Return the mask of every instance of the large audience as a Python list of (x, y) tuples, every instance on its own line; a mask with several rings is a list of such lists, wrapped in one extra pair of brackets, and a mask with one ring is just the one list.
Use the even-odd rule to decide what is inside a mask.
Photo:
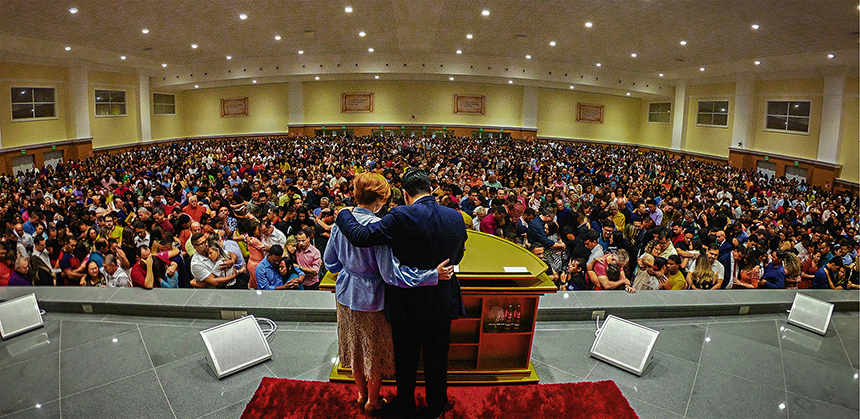
[(380, 173), (390, 182), (393, 194), (381, 214), (403, 203), (399, 176), (411, 167), (428, 171), (438, 203), (457, 209), (463, 215), (464, 226), (517, 243), (547, 262), (547, 274), (561, 290), (695, 290), (795, 288), (858, 289), (858, 197), (782, 177), (774, 177), (660, 151), (641, 151), (634, 147), (509, 139), (281, 136), (250, 139), (221, 139), (161, 145), (96, 156), (0, 177), (3, 229), (0, 245), (0, 285), (258, 289), (262, 290), (317, 289), (326, 272), (322, 261), (337, 211), (353, 204), (352, 177), (367, 170)]

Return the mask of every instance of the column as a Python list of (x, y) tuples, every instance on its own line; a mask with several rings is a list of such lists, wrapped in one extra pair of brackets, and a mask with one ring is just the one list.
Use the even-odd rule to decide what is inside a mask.
[(753, 148), (752, 139), (750, 136), (752, 121), (754, 114), (754, 81), (751, 79), (743, 79), (736, 82), (735, 104), (733, 115), (733, 130), (731, 147), (747, 148), (749, 149)]
[(140, 137), (141, 142), (148, 142), (152, 140), (151, 125), (150, 87), (149, 89), (150, 77), (142, 74), (139, 75), (138, 94), (139, 111)]
[(819, 139), (817, 160), (832, 163), (838, 163), (838, 154), (841, 148), (842, 134), (842, 108), (844, 87), (846, 79), (844, 75), (825, 77), (824, 82), (822, 110), (822, 119)]
[(90, 116), (88, 74), (88, 69), (85, 67), (75, 67), (69, 69), (69, 79), (71, 110), (73, 115), (74, 125), (74, 139), (91, 138), (90, 127)]
[(538, 88), (531, 86), (524, 87), (523, 96), (522, 124), (522, 128), (527, 129), (537, 129), (538, 105)]
[(289, 107), (289, 116), (288, 125), (292, 126), (295, 125), (303, 125), (304, 121), (303, 117), (304, 113), (303, 102), (303, 82), (289, 82), (289, 95), (288, 99)]
[(686, 93), (687, 83), (684, 81), (675, 86), (675, 95), (673, 107), (673, 125), (672, 144), (671, 148), (675, 150), (683, 150), (686, 145), (686, 127), (688, 102), (688, 98)]

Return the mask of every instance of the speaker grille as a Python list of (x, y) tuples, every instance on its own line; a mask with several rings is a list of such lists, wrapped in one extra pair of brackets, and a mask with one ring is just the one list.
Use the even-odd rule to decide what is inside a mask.
[(822, 335), (825, 335), (829, 325), (834, 305), (828, 302), (817, 299), (804, 294), (798, 293), (795, 297), (793, 304), (788, 317), (788, 323), (802, 327)]
[(26, 332), (43, 326), (43, 321), (35, 294), (29, 294), (0, 304), (0, 335), (4, 340)]
[(271, 358), (271, 350), (254, 316), (247, 316), (200, 332), (209, 353), (207, 359), (213, 371), (219, 379), (223, 377)]
[(591, 355), (596, 358), (638, 375), (642, 375), (650, 360), (650, 353), (659, 334), (657, 331), (617, 317), (610, 315), (605, 322), (591, 349)]

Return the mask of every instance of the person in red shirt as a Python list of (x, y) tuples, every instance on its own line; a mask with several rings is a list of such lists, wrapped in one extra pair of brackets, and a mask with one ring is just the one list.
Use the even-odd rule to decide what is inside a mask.
[[(178, 249), (174, 248), (168, 252), (162, 252), (157, 254), (153, 254), (148, 245), (140, 245), (137, 263), (131, 268), (131, 279), (134, 286), (149, 289), (159, 286), (161, 278), (156, 278), (154, 273), (153, 266), (155, 263), (169, 264), (171, 259), (175, 258), (180, 252)], [(160, 262), (156, 262), (155, 258), (160, 259)]]
[(188, 199), (188, 205), (183, 208), (183, 212), (187, 214), (191, 217), (193, 221), (199, 222), (203, 214), (207, 212), (207, 209), (203, 206), (198, 204), (198, 200), (195, 195), (191, 195)]
[(5, 243), (0, 243), (0, 286), (7, 286), (9, 282), (12, 273), (12, 269), (9, 264), (7, 264), (6, 256), (8, 251)]

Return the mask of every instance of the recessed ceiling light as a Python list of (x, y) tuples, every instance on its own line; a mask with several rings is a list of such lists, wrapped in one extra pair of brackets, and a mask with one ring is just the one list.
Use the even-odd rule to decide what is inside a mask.
[(243, 13), (239, 15), (239, 18), (242, 20), (246, 20), (248, 18), (247, 14)]
[(758, 60), (757, 60), (753, 62), (755, 63), (754, 64), (757, 66), (761, 64), (762, 63)]
[(319, 80), (320, 78), (321, 77), (317, 76), (316, 75), (315, 80)]
[(511, 84), (514, 82), (512, 80), (508, 80), (508, 83)]
[(659, 73), (659, 77), (664, 77), (664, 73)]
[(626, 96), (631, 96), (631, 94), (632, 93), (628, 92), (627, 91)]
[(467, 39), (473, 39), (473, 34), (469, 33), (471, 34), (468, 34), (466, 35)]
[(373, 78), (378, 79), (381, 77), (377, 75)]
[(231, 60), (232, 58), (232, 56), (228, 56), (230, 55), (226, 56), (227, 61), (228, 60)]
[(632, 58), (636, 58), (638, 55), (636, 53), (632, 53), (631, 56)]
[(364, 31), (360, 31), (359, 34), (360, 37), (362, 37), (366, 36), (366, 33)]
[(603, 65), (600, 63), (596, 63), (597, 68), (598, 67), (601, 67)]
[(144, 34), (148, 34), (149, 32), (150, 31), (146, 28), (144, 28), (143, 30), (142, 28), (142, 33)]
[(683, 46), (687, 45), (687, 41), (683, 40), (681, 42), (680, 40), (680, 45)]
[(66, 46), (63, 48), (67, 51), (70, 51), (71, 49), (71, 47), (70, 46)]
[(531, 59), (531, 55), (526, 55), (526, 59)]
[(457, 55), (458, 54), (462, 54), (462, 50), (458, 50), (460, 49), (456, 50)]
[(162, 63), (162, 65), (161, 63), (162, 67), (167, 67), (167, 63)]
[(257, 80), (252, 80), (252, 83), (256, 84), (257, 82)]
[(76, 14), (78, 11), (78, 9), (73, 7), (69, 9), (69, 12), (72, 14)]
[(449, 77), (449, 81), (453, 81), (454, 79), (454, 77)]
[(593, 23), (589, 21), (585, 23), (585, 27), (589, 28), (593, 27)]
[(750, 27), (754, 30), (756, 30), (760, 28), (761, 27), (757, 24), (754, 24)]
[(549, 45), (552, 46), (556, 46), (556, 42), (554, 41), (550, 41)]
[(273, 38), (277, 41), (279, 41), (283, 38), (279, 35), (277, 35)]
[(368, 52), (372, 52), (370, 53), (374, 52), (374, 48), (370, 47), (372, 48), (368, 48)]
[(120, 56), (121, 61), (122, 60), (126, 60), (127, 57), (125, 55), (121, 55), (123, 56)]
[(196, 85), (195, 83), (194, 88), (199, 88), (199, 85)]
[(707, 69), (705, 67), (701, 67), (698, 69), (702, 72), (703, 72)]
[(827, 55), (828, 60), (829, 59), (831, 59), (835, 58), (835, 54), (831, 54), (833, 53)]
[(304, 54), (304, 51), (302, 50), (298, 50), (298, 54)]
[(350, 6), (346, 6), (344, 10), (345, 10), (346, 13), (350, 13), (353, 12), (353, 8)]
[(571, 89), (574, 89), (576, 87), (572, 85), (568, 87)]
[(484, 9), (486, 10), (483, 10), (481, 14), (484, 16), (489, 16), (490, 12), (491, 11)]
[(198, 47), (198, 45), (196, 44), (192, 44), (191, 47), (193, 49), (197, 49)]

